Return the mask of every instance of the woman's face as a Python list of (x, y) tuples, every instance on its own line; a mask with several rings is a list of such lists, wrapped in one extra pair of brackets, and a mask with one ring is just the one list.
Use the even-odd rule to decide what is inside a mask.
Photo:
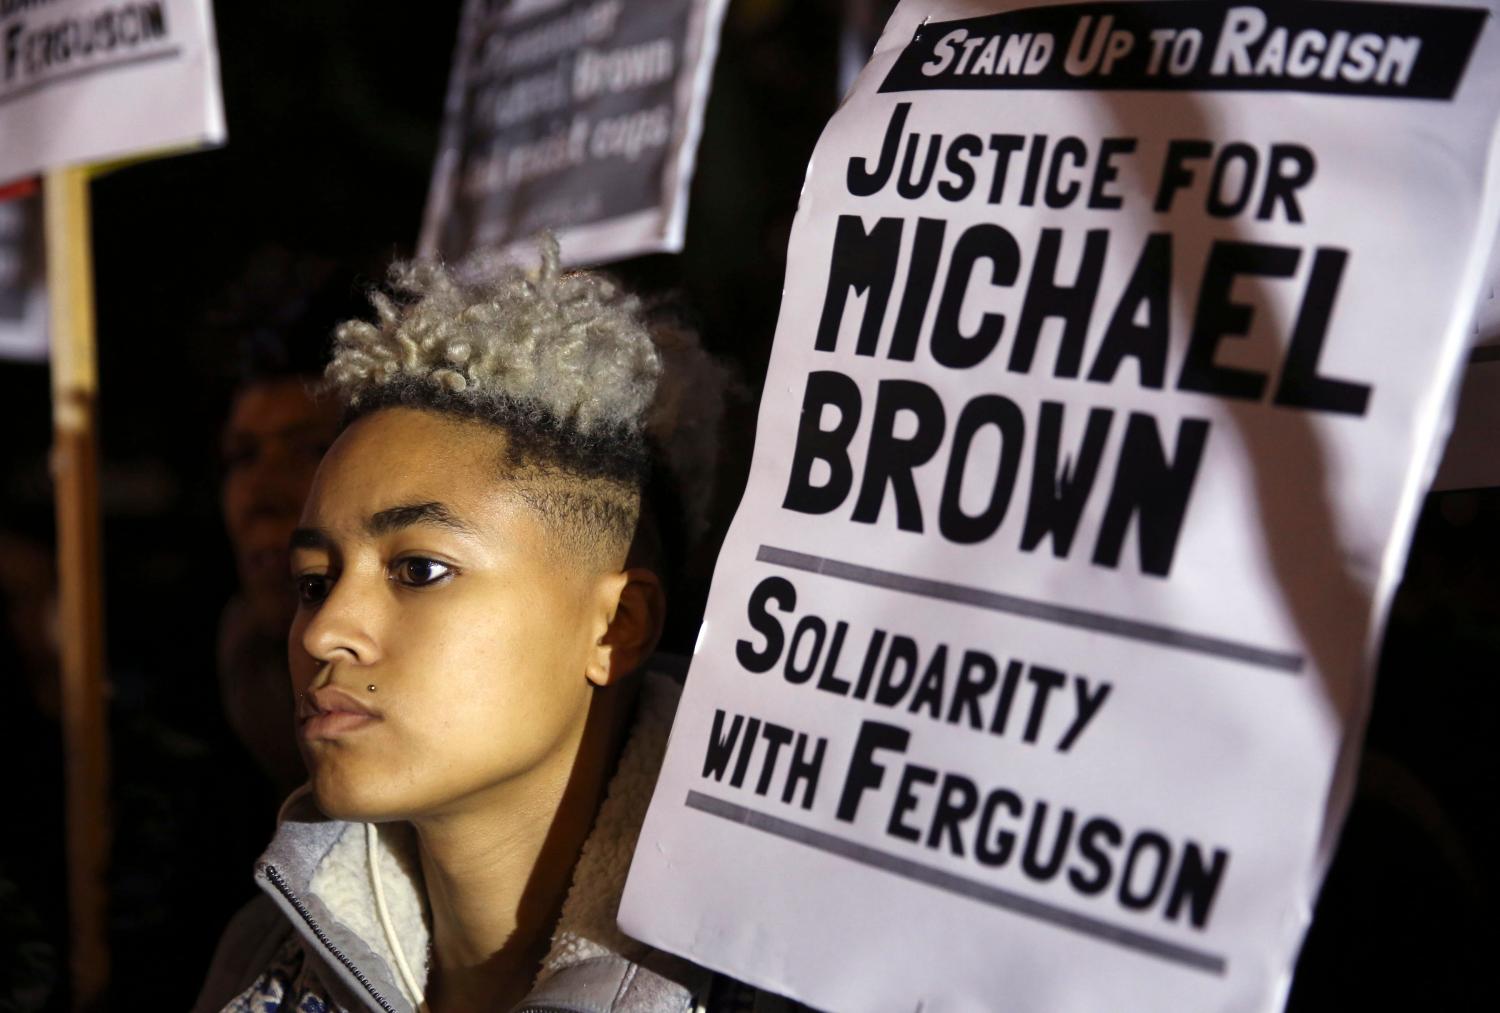
[(501, 478), (497, 461), (505, 435), (491, 427), (398, 407), (363, 417), (341, 434), (318, 469), (293, 544), (290, 567), (300, 600), (288, 645), (302, 750), (321, 809), (337, 818), (375, 820), (442, 816), (534, 781), (565, 783), (588, 713), (595, 646), (609, 624), (611, 576), (560, 564), (541, 521)]

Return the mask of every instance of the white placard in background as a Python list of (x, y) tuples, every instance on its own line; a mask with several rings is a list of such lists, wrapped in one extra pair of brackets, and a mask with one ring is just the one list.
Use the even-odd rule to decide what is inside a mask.
[(0, 184), (53, 168), (113, 160), (160, 150), (223, 142), (226, 135), (210, 6), (207, 0), (5, 0), (0, 5)]
[(40, 362), (48, 358), (47, 308), (44, 281), (44, 255), (41, 232), (41, 206), (39, 197), (29, 196), (0, 202), (0, 358), (23, 361)]
[(1493, 143), (1500, 100), (1495, 4), (1133, 2), (1074, 5), (907, 0), (816, 147), (795, 226), (748, 488), (718, 562), (706, 619), (620, 914), (623, 928), (648, 942), (820, 1007), (843, 1010), (1266, 1010), (1280, 1005), (1351, 790), (1384, 616), (1448, 420), (1500, 211)]

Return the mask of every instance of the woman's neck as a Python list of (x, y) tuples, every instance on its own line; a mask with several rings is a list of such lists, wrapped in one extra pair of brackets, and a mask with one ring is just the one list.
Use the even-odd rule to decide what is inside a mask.
[(613, 689), (598, 692), (579, 736), (523, 778), (498, 786), (454, 812), (415, 823), (425, 888), (432, 915), (432, 958), (428, 974), (427, 1001), (433, 1013), (507, 1010), (526, 995), (545, 956), (582, 847), (592, 825), (618, 753), (623, 731), (622, 708)]

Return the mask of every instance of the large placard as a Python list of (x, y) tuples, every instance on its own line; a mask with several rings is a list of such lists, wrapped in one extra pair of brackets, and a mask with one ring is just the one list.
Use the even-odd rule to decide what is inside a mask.
[(209, 0), (0, 0), (0, 184), (63, 166), (109, 161), (163, 150), (223, 142), (226, 134)]
[(621, 926), (646, 941), (823, 1008), (846, 1010), (1252, 1010), (1279, 1006), (1348, 802), (1384, 614), (1445, 433), (1499, 214), (1494, 143), (1500, 90), (1495, 4), (1132, 2), (1074, 4), (906, 0), (815, 150), (790, 244), (787, 280), (747, 491), (719, 559), (705, 623), (622, 908)]

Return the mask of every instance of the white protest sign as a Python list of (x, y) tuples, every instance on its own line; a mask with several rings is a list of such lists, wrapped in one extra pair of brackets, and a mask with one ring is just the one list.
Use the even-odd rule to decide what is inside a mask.
[(817, 144), (791, 239), (787, 279), (747, 490), (718, 562), (707, 615), (621, 910), (621, 927), (643, 940), (817, 1006), (837, 1010), (1263, 1010), (1279, 1005), (1348, 801), (1383, 618), (1441, 443), (1498, 215), (1494, 142), (1500, 95), (1495, 4), (1133, 2), (1068, 5), (909, 0), (898, 7), (867, 68)]
[(40, 198), (32, 196), (0, 201), (0, 359), (43, 362), (48, 356), (47, 305), (44, 283), (44, 257), (42, 245)]
[(210, 7), (205, 0), (0, 0), (0, 183), (36, 174), (46, 169), (111, 160), (164, 149), (222, 142), (226, 136)]
[(555, 230), (566, 263), (597, 263), (648, 252), (679, 251), (683, 245), (688, 192), (725, 0), (468, 0), (464, 8), (441, 142), (419, 244), (420, 255), (482, 265), (528, 247), (538, 230)]

